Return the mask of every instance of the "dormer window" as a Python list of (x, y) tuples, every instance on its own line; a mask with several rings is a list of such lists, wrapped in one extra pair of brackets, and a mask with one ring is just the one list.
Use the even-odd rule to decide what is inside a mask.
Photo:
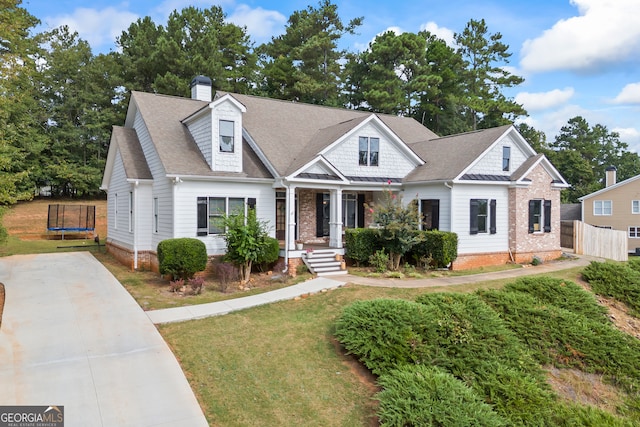
[(378, 166), (379, 150), (379, 138), (371, 137), (364, 137), (360, 136), (359, 139), (359, 165), (364, 166)]
[(226, 120), (219, 120), (219, 146), (220, 152), (234, 153), (234, 122)]

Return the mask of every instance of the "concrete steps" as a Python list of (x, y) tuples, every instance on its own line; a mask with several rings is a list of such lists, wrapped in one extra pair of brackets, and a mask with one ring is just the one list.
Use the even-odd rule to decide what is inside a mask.
[(342, 260), (336, 257), (337, 253), (335, 250), (329, 249), (318, 249), (306, 252), (302, 254), (302, 260), (309, 269), (310, 272), (319, 276), (342, 275), (347, 273), (346, 268), (342, 270)]

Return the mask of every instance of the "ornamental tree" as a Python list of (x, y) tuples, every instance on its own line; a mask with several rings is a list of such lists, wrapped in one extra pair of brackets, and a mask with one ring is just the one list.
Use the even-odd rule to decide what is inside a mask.
[(418, 235), (415, 231), (419, 229), (420, 215), (417, 204), (415, 200), (407, 205), (403, 205), (402, 198), (399, 194), (394, 193), (389, 189), (383, 190), (383, 198), (379, 203), (368, 207), (372, 213), (374, 222), (378, 224), (379, 228), (378, 230), (385, 249), (389, 254), (389, 268), (394, 271), (399, 269), (400, 261), (403, 255), (407, 253), (419, 240)]

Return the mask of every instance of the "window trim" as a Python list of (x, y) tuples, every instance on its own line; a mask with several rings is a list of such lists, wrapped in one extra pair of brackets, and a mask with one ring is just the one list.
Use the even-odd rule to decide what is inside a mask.
[[(552, 230), (551, 224), (552, 208), (552, 201), (548, 199), (529, 199), (528, 226), (528, 230), (529, 234), (539, 234), (550, 233)], [(534, 217), (535, 213), (534, 209), (537, 204), (539, 207), (539, 215), (540, 217), (538, 222), (539, 226), (538, 230), (535, 229), (535, 224)]]
[(509, 171), (510, 169), (511, 151), (511, 147), (509, 146), (503, 146), (502, 155), (502, 171)]
[(153, 217), (154, 233), (158, 233), (159, 227), (159, 200), (156, 196), (153, 200)]
[[(613, 211), (613, 207), (612, 200), (594, 200), (593, 205), (593, 215), (596, 216), (611, 216)], [(609, 206), (609, 212), (607, 213), (606, 214), (605, 205), (607, 202)], [(596, 206), (600, 205), (600, 209)], [(598, 214), (598, 209), (601, 212), (599, 213)]]
[(134, 228), (133, 219), (134, 218), (133, 214), (134, 196), (132, 191), (130, 191), (129, 194), (129, 209), (128, 213), (129, 231), (131, 234), (133, 231), (133, 226)]
[[(358, 143), (358, 162), (359, 166), (379, 166), (380, 137), (375, 137), (359, 136)], [(377, 145), (377, 149), (374, 152), (372, 149), (372, 141)], [(362, 144), (366, 142), (366, 151), (362, 149)], [(366, 162), (362, 161), (366, 158)], [(362, 158), (364, 154), (366, 157)]]
[[(496, 211), (497, 203), (496, 199), (470, 199), (470, 235), (483, 234), (497, 234), (497, 224)], [(482, 215), (480, 213), (480, 203), (486, 205), (486, 214)], [(485, 217), (483, 230), (480, 229), (480, 223), (479, 218)]]
[[(235, 153), (235, 122), (231, 120), (220, 119), (218, 125), (218, 138), (219, 152), (224, 153)], [(231, 123), (231, 135), (227, 135), (222, 133), (223, 128), (222, 123)], [(230, 149), (223, 149), (223, 137), (227, 137), (230, 138)]]
[[(632, 200), (631, 203), (631, 213), (634, 214), (640, 214), (640, 200)], [(634, 208), (634, 204), (636, 205)]]
[[(629, 226), (628, 229), (628, 238), (634, 238), (632, 239), (639, 238), (640, 238), (640, 226)], [(635, 231), (635, 235), (632, 235), (631, 230), (634, 229)]]
[[(230, 201), (235, 200), (243, 200), (244, 212), (245, 217), (250, 209), (256, 209), (256, 198), (252, 197), (215, 196), (199, 196), (197, 199), (197, 207), (196, 236), (222, 236), (224, 232), (211, 233), (211, 217), (220, 217), (231, 214), (230, 210)], [(216, 213), (212, 214), (210, 211), (210, 200), (224, 200), (225, 212)]]
[(115, 193), (114, 202), (114, 209), (115, 213), (114, 218), (114, 229), (117, 230), (118, 228), (118, 193)]

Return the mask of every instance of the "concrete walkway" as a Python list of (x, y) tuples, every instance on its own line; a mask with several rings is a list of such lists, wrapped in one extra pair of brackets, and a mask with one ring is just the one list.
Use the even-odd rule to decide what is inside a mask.
[(533, 267), (525, 267), (488, 273), (450, 277), (445, 277), (418, 279), (385, 279), (363, 277), (345, 274), (327, 277), (318, 277), (302, 283), (285, 288), (256, 295), (211, 303), (148, 311), (146, 313), (153, 323), (158, 324), (184, 321), (220, 315), (256, 306), (284, 300), (289, 300), (307, 294), (313, 294), (325, 290), (339, 287), (348, 283), (368, 286), (410, 288), (414, 288), (448, 286), (518, 277), (527, 275), (540, 274), (577, 267), (583, 267), (596, 259), (580, 256), (565, 261), (551, 262)]
[(116, 426), (208, 426), (205, 417), (175, 357), (155, 327), (138, 305), (114, 277), (88, 252), (14, 256), (0, 258), (0, 280), (5, 286), (6, 298), (0, 334), (0, 405), (64, 405), (65, 427)]

